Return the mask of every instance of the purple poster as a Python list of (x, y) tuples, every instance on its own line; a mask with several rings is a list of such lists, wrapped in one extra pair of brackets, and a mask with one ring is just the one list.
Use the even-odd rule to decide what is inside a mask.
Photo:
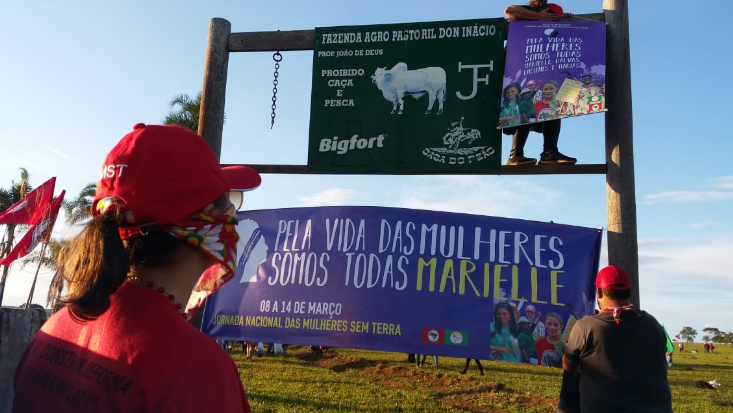
[(597, 270), (602, 236), (599, 229), (485, 216), (381, 207), (322, 207), (240, 212), (237, 275), (207, 300), (201, 330), (219, 339), (352, 348), (522, 362), (557, 365), (560, 353), (548, 347), (546, 342), (562, 344), (574, 322), (593, 308), (595, 296), (591, 281)]
[(509, 21), (506, 58), (499, 118), (499, 129), (525, 124), (601, 112), (605, 112), (605, 38), (606, 24), (588, 22)]

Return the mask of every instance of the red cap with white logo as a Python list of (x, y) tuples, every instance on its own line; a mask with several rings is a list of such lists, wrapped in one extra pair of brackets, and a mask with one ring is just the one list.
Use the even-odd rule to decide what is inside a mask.
[(134, 215), (138, 223), (153, 222), (157, 224), (171, 223), (188, 217), (230, 190), (245, 191), (258, 187), (262, 181), (259, 173), (251, 168), (240, 166), (221, 167), (216, 156), (204, 139), (184, 127), (173, 125), (147, 125), (139, 123), (133, 127), (133, 131), (124, 136), (107, 156), (101, 171), (94, 200), (92, 204), (92, 215), (97, 215), (96, 204), (100, 199), (108, 197), (119, 197)]
[(620, 290), (631, 289), (631, 279), (628, 273), (623, 268), (612, 265), (608, 265), (599, 271), (596, 280), (595, 285), (605, 290)]

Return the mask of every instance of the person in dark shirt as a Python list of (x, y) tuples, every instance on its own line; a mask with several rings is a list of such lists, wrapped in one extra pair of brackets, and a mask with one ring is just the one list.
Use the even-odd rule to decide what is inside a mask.
[(585, 316), (576, 323), (570, 334), (563, 359), (563, 368), (569, 373), (579, 372), (581, 411), (602, 413), (645, 412), (672, 413), (671, 394), (667, 377), (666, 346), (666, 333), (658, 321), (649, 313), (636, 309), (629, 302), (631, 295), (631, 280), (627, 272), (619, 267), (611, 265), (600, 270), (595, 283), (600, 313), (590, 316)]

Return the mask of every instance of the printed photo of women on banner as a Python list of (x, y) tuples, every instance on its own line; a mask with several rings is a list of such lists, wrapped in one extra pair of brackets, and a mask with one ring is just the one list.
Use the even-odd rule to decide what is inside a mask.
[(606, 80), (605, 71), (605, 23), (583, 22), (554, 22), (513, 20), (509, 22), (507, 48), (498, 129), (526, 124), (602, 112), (606, 110), (604, 97)]
[(530, 304), (526, 302), (499, 301), (494, 304), (493, 314), (494, 318), (489, 327), (490, 331), (490, 348), (491, 360), (540, 365), (550, 367), (562, 368), (562, 358), (565, 344), (576, 321), (593, 310), (585, 307), (579, 314), (567, 306), (541, 305)]

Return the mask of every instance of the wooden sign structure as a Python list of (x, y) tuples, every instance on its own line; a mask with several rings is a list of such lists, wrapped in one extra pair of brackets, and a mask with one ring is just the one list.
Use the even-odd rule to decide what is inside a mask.
[[(637, 236), (635, 187), (633, 157), (633, 139), (628, 14), (628, 0), (603, 0), (603, 13), (572, 16), (568, 21), (605, 21), (607, 25), (606, 42), (606, 75), (614, 81), (607, 85), (608, 111), (605, 116), (605, 130), (606, 164), (547, 165), (526, 167), (510, 166), (500, 166), (499, 175), (580, 174), (605, 174), (607, 191), (608, 263), (624, 267), (632, 277), (632, 302), (639, 307), (638, 241)], [(220, 158), (221, 149), (229, 53), (240, 52), (265, 52), (314, 50), (315, 30), (231, 33), (231, 22), (221, 18), (213, 18), (210, 22), (203, 82), (198, 134), (204, 138)], [(333, 172), (313, 171), (306, 165), (248, 165), (261, 173), (286, 174), (327, 174)], [(477, 175), (481, 173), (470, 172), (465, 174)], [(397, 174), (392, 171), (384, 174)]]

